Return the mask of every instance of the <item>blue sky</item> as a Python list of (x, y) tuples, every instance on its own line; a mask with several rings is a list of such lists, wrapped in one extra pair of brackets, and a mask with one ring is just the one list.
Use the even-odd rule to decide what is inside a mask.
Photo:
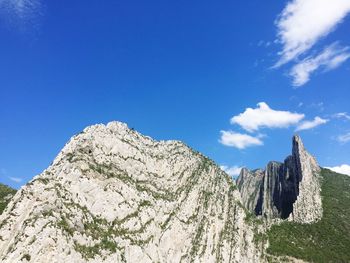
[(246, 166), (251, 168), (264, 167), (269, 160), (283, 160), (291, 151), (291, 138), (297, 129), (310, 152), (316, 156), (321, 166), (333, 167), (350, 164), (350, 92), (349, 17), (350, 5), (348, 0), (326, 1), (311, 0), (273, 1), (117, 1), (73, 1), (64, 4), (59, 1), (22, 0), (16, 1), (0, 0), (0, 182), (18, 188), (47, 167), (70, 137), (89, 125), (117, 120), (125, 122), (139, 131), (157, 139), (178, 139), (209, 156), (219, 164), (229, 167), (232, 174), (236, 173), (239, 167)]

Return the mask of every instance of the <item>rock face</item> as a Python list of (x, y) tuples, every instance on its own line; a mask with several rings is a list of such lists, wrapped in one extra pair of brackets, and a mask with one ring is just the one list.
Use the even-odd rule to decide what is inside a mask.
[(261, 205), (257, 205), (260, 197), (260, 190), (262, 182), (264, 175), (264, 170), (259, 169), (252, 171), (248, 170), (247, 168), (243, 168), (240, 173), (240, 175), (237, 180), (237, 185), (240, 191), (242, 198), (242, 202), (245, 207), (250, 211), (252, 211), (256, 214), (262, 214), (260, 213), (262, 212), (255, 209), (260, 209), (261, 211)]
[(237, 182), (242, 197), (242, 201), (245, 207), (252, 212), (267, 219), (279, 218), (291, 220), (303, 223), (310, 223), (319, 220), (322, 216), (322, 205), (320, 191), (320, 176), (319, 178), (320, 169), (314, 157), (307, 152), (299, 136), (293, 136), (293, 142), (292, 155), (288, 156), (283, 163), (275, 162), (269, 162), (265, 170), (250, 171), (243, 168)]
[[(254, 247), (252, 227), (246, 223), (244, 210), (240, 204), (241, 198), (234, 181), (209, 159), (177, 141), (156, 141), (138, 133), (119, 122), (113, 122), (106, 125), (97, 125), (89, 127), (69, 141), (48, 169), (36, 177), (16, 194), (0, 218), (0, 262), (183, 262), (256, 262), (260, 260), (260, 252)], [(308, 200), (303, 198), (300, 205)]]

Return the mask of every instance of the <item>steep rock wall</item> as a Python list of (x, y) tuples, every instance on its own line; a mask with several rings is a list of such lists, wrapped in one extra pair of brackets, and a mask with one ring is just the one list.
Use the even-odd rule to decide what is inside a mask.
[(322, 216), (322, 205), (320, 191), (321, 191), (319, 178), (320, 169), (314, 157), (307, 152), (299, 136), (294, 136), (293, 139), (292, 155), (288, 156), (283, 163), (275, 162), (271, 162), (266, 166), (265, 170), (250, 171), (243, 168), (237, 182), (242, 197), (242, 201), (246, 208), (257, 215), (268, 219), (281, 218), (303, 223), (310, 223), (319, 220)]

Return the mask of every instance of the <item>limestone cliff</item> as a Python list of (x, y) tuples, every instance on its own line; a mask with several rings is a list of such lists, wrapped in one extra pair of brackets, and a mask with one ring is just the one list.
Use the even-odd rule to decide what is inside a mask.
[(260, 193), (261, 193), (260, 189), (262, 185), (262, 181), (264, 176), (264, 170), (259, 169), (252, 171), (248, 170), (247, 168), (243, 168), (240, 173), (240, 175), (237, 179), (237, 185), (240, 190), (242, 197), (242, 202), (245, 207), (250, 211), (254, 211), (254, 213), (259, 214), (262, 212), (257, 210), (261, 208), (261, 206), (257, 205), (260, 197)]
[(217, 166), (212, 161), (178, 141), (156, 141), (137, 132), (118, 122), (113, 122), (106, 125), (97, 125), (86, 128), (83, 132), (73, 137), (58, 155), (50, 167), (18, 191), (0, 218), (0, 262), (7, 262), (186, 262), (260, 262), (260, 252), (254, 247), (252, 226), (246, 223), (244, 210), (241, 204), (241, 198), (234, 181)]
[(270, 162), (264, 170), (249, 171), (248, 169), (242, 169), (241, 173), (237, 181), (237, 184), (242, 197), (242, 201), (246, 208), (257, 215), (268, 219), (279, 218), (291, 220), (303, 223), (310, 223), (319, 220), (322, 216), (322, 207), (320, 191), (321, 191), (319, 178), (320, 169), (314, 157), (307, 152), (299, 136), (294, 136), (293, 141), (292, 154), (285, 159), (284, 163), (274, 162)]

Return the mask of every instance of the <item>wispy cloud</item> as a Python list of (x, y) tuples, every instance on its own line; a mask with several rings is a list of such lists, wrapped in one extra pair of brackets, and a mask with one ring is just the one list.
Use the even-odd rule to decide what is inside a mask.
[[(321, 39), (325, 37), (337, 27), (350, 12), (350, 0), (290, 0), (278, 17), (275, 23), (277, 28), (277, 38), (275, 42), (282, 44), (282, 50), (278, 53), (279, 59), (273, 68), (277, 68), (292, 61), (296, 63), (288, 73), (293, 79), (293, 85), (297, 87), (304, 85), (309, 81), (312, 73), (319, 69), (323, 69), (323, 72), (335, 69), (350, 58), (349, 47), (340, 47), (336, 42), (327, 47), (317, 55), (312, 55), (315, 53), (314, 46)], [(299, 60), (303, 55), (304, 59)]]
[(0, 19), (12, 25), (16, 25), (22, 27), (22, 28), (29, 25), (35, 27), (37, 23), (37, 18), (42, 15), (42, 4), (41, 0), (0, 0)]
[(235, 166), (229, 166), (223, 165), (219, 167), (229, 175), (233, 177), (235, 177), (239, 175), (242, 168), (243, 167)]
[(307, 83), (310, 79), (310, 75), (316, 71), (321, 68), (325, 71), (328, 71), (336, 68), (346, 61), (350, 56), (349, 47), (341, 47), (336, 43), (335, 43), (325, 48), (319, 55), (313, 57), (309, 57), (305, 59), (293, 66), (292, 70), (290, 71), (290, 75), (293, 79), (293, 86), (297, 87), (301, 86)]
[(345, 174), (350, 176), (350, 165), (344, 164), (343, 165), (332, 167), (325, 167), (338, 173)]
[(340, 143), (346, 143), (350, 141), (350, 132), (342, 135), (337, 136), (336, 140), (337, 139)]
[(307, 51), (314, 46), (317, 41), (323, 37), (327, 36), (338, 24), (342, 22), (345, 17), (350, 11), (350, 1), (346, 0), (292, 0), (287, 5), (277, 19), (276, 24), (278, 31), (278, 40), (283, 46), (282, 50), (280, 54), (281, 57), (276, 66), (280, 66), (296, 58)]
[(350, 115), (346, 112), (339, 112), (341, 113), (337, 113), (332, 116), (335, 118), (342, 118), (346, 120), (350, 120)]
[(307, 107), (313, 110), (317, 110), (319, 112), (323, 112), (325, 108), (325, 106), (323, 102), (316, 102), (309, 104)]
[(263, 145), (263, 143), (261, 139), (260, 138), (251, 136), (252, 135), (238, 133), (231, 131), (221, 131), (221, 137), (219, 141), (222, 144), (226, 146), (234, 147), (240, 149), (244, 149), (248, 147), (255, 146)]
[(317, 117), (313, 118), (315, 119), (311, 121), (304, 121), (299, 124), (296, 129), (296, 131), (300, 131), (305, 130), (312, 129), (323, 124), (327, 123), (330, 120), (326, 119), (323, 119), (317, 116)]
[(24, 180), (22, 178), (16, 177), (8, 176), (8, 173), (6, 169), (4, 168), (0, 168), (0, 175), (4, 177), (6, 177), (10, 180), (16, 183), (20, 183)]
[(246, 110), (238, 115), (231, 118), (231, 124), (238, 124), (244, 129), (250, 132), (256, 131), (263, 127), (270, 128), (285, 128), (297, 123), (304, 118), (304, 114), (294, 113), (288, 111), (274, 110), (269, 107), (266, 102), (261, 102), (257, 104), (257, 108), (246, 108)]
[(8, 177), (10, 180), (16, 183), (20, 183), (24, 180), (22, 178), (16, 177)]

